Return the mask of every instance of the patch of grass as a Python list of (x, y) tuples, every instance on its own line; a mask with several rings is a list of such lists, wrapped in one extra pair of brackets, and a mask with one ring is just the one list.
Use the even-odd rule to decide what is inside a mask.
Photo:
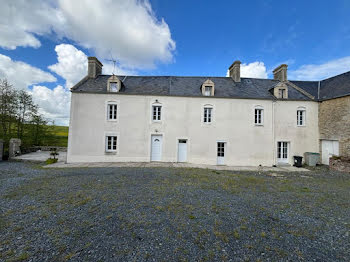
[(234, 230), (233, 233), (234, 238), (238, 240), (239, 238), (240, 240), (240, 235), (238, 231), (236, 230)]
[(19, 255), (13, 258), (7, 260), (7, 262), (13, 262), (26, 261), (28, 260), (30, 256), (29, 255), (27, 252), (23, 252), (25, 253), (22, 253)]

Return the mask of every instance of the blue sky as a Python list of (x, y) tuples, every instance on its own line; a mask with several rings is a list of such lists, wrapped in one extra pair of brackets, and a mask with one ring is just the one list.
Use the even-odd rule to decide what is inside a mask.
[(289, 67), (289, 78), (309, 80), (321, 79), (350, 70), (350, 1), (189, 1), (179, 0), (175, 1), (155, 0), (148, 1), (124, 0), (79, 1), (59, 0), (42, 1), (34, 0), (29, 3), (25, 1), (3, 1), (0, 13), (0, 78), (6, 78), (18, 88), (27, 88), (33, 95), (46, 117), (54, 119), (57, 124), (68, 124), (70, 95), (69, 88), (86, 74), (86, 56), (95, 55), (105, 64), (105, 73), (111, 73), (114, 66), (107, 60), (113, 57), (119, 61), (115, 73), (145, 75), (192, 75), (225, 76), (227, 69), (233, 61), (238, 59), (242, 61), (242, 75), (248, 77), (271, 78), (271, 71), (281, 63), (287, 63)]

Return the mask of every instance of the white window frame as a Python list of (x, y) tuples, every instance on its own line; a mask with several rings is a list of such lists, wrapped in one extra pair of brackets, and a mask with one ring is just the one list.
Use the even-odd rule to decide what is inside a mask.
[[(205, 105), (203, 108), (203, 123), (207, 124), (211, 124), (213, 121), (213, 107), (208, 105)], [(205, 112), (208, 110), (210, 113), (209, 117), (208, 115), (208, 112)], [(208, 121), (209, 120), (211, 121)]]
[[(256, 126), (263, 126), (264, 124), (264, 111), (263, 107), (259, 106), (256, 106), (254, 109), (254, 122)], [(258, 115), (257, 112), (260, 112), (260, 119), (256, 116)]]
[[(108, 152), (112, 153), (116, 153), (118, 149), (118, 136), (116, 135), (106, 135), (105, 138), (105, 151)], [(110, 137), (111, 139), (111, 146), (113, 147), (109, 148), (109, 143), (108, 145), (109, 139)], [(115, 148), (113, 148), (114, 146), (114, 140), (115, 142)]]
[(301, 127), (306, 126), (306, 109), (302, 107), (301, 107), (297, 109), (297, 126)]
[(154, 104), (153, 103), (152, 108), (151, 118), (153, 122), (161, 122), (162, 120), (162, 105), (160, 104)]
[[(110, 121), (117, 121), (118, 117), (118, 110), (119, 112), (118, 104), (114, 102), (107, 102), (107, 120)], [(115, 107), (115, 111), (113, 108), (112, 111), (112, 118), (111, 115), (111, 108), (109, 107)]]

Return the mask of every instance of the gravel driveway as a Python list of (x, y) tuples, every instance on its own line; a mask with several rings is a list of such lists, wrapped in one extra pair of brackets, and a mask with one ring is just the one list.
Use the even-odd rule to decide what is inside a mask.
[(330, 173), (326, 168), (319, 168), (307, 173), (236, 172), (186, 168), (86, 168), (44, 169), (35, 164), (22, 162), (0, 162), (0, 261), (226, 261), (350, 261), (350, 174)]

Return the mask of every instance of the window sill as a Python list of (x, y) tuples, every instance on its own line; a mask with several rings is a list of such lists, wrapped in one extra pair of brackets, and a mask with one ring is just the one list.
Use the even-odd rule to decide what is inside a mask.
[(297, 125), (297, 127), (306, 127), (306, 125)]
[(117, 151), (105, 151), (105, 154), (108, 155), (116, 155), (117, 153)]
[(107, 119), (107, 122), (117, 122), (119, 120), (117, 119)]
[(265, 125), (263, 124), (255, 124), (255, 126), (259, 127), (263, 127)]

